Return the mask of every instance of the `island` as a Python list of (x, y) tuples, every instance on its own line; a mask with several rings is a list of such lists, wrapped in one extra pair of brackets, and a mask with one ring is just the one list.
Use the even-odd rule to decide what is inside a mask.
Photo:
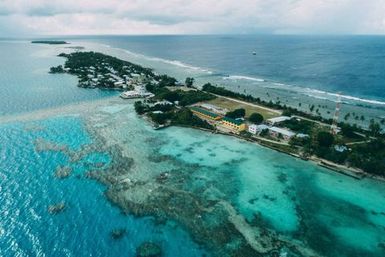
[(69, 44), (68, 42), (59, 40), (33, 40), (35, 41), (31, 41), (31, 43), (36, 44), (45, 44), (54, 45), (65, 44)]
[[(133, 103), (136, 114), (151, 123), (155, 130), (166, 129), (170, 126), (182, 126), (236, 137), (246, 141), (254, 142), (287, 154), (310, 161), (358, 179), (364, 176), (384, 176), (385, 139), (377, 122), (373, 121), (367, 129), (339, 122), (336, 130), (333, 126), (333, 121), (283, 105), (278, 102), (266, 102), (254, 96), (234, 92), (219, 85), (205, 84), (200, 87), (194, 85), (194, 79), (190, 77), (181, 82), (167, 75), (160, 75), (150, 69), (104, 54), (92, 52), (77, 52), (58, 55), (66, 59), (65, 64), (51, 68), (50, 72), (71, 74), (79, 78), (79, 86), (92, 90), (119, 90), (123, 99), (137, 98), (137, 100), (127, 100), (129, 105)], [(131, 166), (133, 161), (116, 151), (112, 165), (107, 170), (93, 169), (87, 172), (87, 178), (94, 179), (106, 185), (105, 196), (125, 213), (139, 217), (153, 217), (157, 224), (163, 224), (168, 220), (175, 221), (189, 232), (194, 241), (202, 245), (216, 256), (321, 256), (299, 241), (288, 239), (285, 235), (266, 228), (261, 217), (258, 213), (246, 220), (224, 195), (205, 194), (206, 184), (203, 190), (192, 191), (192, 183), (201, 183), (199, 177), (192, 176), (197, 169), (198, 164), (183, 163), (183, 168), (164, 171), (158, 171), (153, 164), (154, 170), (150, 170), (151, 177), (146, 179), (139, 178)], [(139, 246), (136, 251), (136, 256), (162, 256), (162, 246), (150, 241)], [(116, 228), (110, 233), (113, 240), (124, 238), (125, 228)], [(158, 158), (168, 158), (168, 156), (150, 156), (153, 163), (159, 162)], [(59, 167), (57, 171), (61, 175), (66, 167)], [(266, 199), (273, 202), (277, 200), (264, 195)], [(303, 216), (299, 210), (299, 219), (302, 223)], [(55, 149), (47, 143), (46, 148)], [(36, 142), (41, 147), (44, 142)], [(249, 199), (253, 203), (257, 199)], [(225, 180), (227, 175), (220, 178)]]
[(309, 113), (284, 105), (280, 102), (266, 102), (257, 97), (232, 91), (220, 86), (207, 83), (199, 88), (194, 85), (194, 79), (189, 77), (182, 82), (170, 76), (157, 74), (151, 69), (101, 53), (79, 51), (68, 54), (63, 53), (58, 56), (66, 58), (65, 64), (50, 68), (50, 73), (67, 73), (77, 76), (79, 80), (78, 87), (117, 90), (123, 91), (121, 98), (141, 98), (146, 99), (134, 102), (136, 112), (152, 123), (155, 129), (163, 128), (174, 125), (191, 127), (238, 137), (245, 140), (252, 141), (299, 158), (313, 161), (320, 165), (356, 178), (360, 178), (366, 176), (385, 177), (385, 136), (382, 132), (380, 124), (372, 120), (368, 128), (364, 128), (344, 122), (327, 119), (318, 114)]

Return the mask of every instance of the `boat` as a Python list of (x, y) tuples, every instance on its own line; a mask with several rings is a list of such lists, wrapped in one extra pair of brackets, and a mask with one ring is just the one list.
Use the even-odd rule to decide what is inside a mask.
[(258, 54), (254, 51), (251, 53), (254, 55)]

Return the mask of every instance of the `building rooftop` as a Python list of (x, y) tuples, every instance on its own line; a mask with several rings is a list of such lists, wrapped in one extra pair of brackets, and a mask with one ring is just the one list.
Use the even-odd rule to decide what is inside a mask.
[(224, 117), (223, 120), (234, 124), (238, 125), (238, 126), (244, 123), (242, 120), (237, 120), (232, 118), (226, 117)]
[(299, 138), (307, 138), (310, 136), (308, 134), (298, 133), (296, 136)]
[(270, 127), (269, 130), (274, 132), (279, 133), (285, 136), (291, 137), (295, 135), (295, 133), (289, 130), (277, 127)]
[(292, 117), (284, 116), (278, 116), (280, 117), (271, 118), (266, 121), (273, 124), (278, 123), (288, 120), (292, 119), (290, 118)]
[(194, 106), (190, 108), (193, 111), (195, 111), (211, 117), (213, 118), (217, 118), (221, 116), (217, 114), (216, 114), (201, 108)]

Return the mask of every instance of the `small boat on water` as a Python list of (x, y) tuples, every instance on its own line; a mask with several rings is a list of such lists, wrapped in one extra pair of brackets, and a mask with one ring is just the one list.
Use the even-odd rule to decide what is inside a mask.
[(252, 53), (252, 55), (256, 55), (257, 54), (254, 50)]

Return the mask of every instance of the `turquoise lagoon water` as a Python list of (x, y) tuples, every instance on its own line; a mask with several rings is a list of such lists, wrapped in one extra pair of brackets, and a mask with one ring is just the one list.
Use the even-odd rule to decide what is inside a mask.
[[(210, 197), (228, 200), (250, 223), (257, 219), (265, 227), (274, 230), (291, 240), (300, 240), (325, 256), (360, 257), (385, 257), (385, 184), (367, 179), (358, 181), (332, 172), (309, 163), (233, 138), (180, 128), (171, 128), (161, 131), (154, 131), (134, 113), (132, 104), (106, 104), (98, 108), (85, 104), (84, 108), (69, 114), (51, 113), (49, 118), (33, 121), (21, 120), (17, 122), (0, 124), (0, 256), (134, 256), (135, 248), (144, 241), (153, 241), (159, 243), (167, 256), (197, 256), (210, 255), (193, 241), (189, 232), (171, 220), (161, 225), (150, 217), (138, 218), (128, 215), (123, 215), (119, 209), (108, 202), (104, 195), (106, 188), (97, 182), (85, 178), (84, 174), (101, 162), (106, 173), (116, 158), (111, 152), (100, 150), (96, 136), (104, 135), (107, 128), (108, 144), (121, 144), (121, 150), (135, 161), (138, 177), (161, 171), (173, 171), (176, 162), (179, 169), (188, 173), (187, 164), (194, 164), (197, 168), (192, 176), (196, 178), (183, 185), (187, 191), (198, 192), (203, 191)], [(0, 86), (3, 101), (0, 101), (0, 116), (46, 109), (101, 98), (117, 94), (105, 91), (80, 89), (76, 87), (76, 78), (64, 75), (50, 75), (46, 73), (50, 66), (63, 63), (55, 54), (59, 51), (54, 47), (30, 45), (26, 42), (0, 41), (1, 53)], [(53, 176), (58, 166), (71, 166), (74, 172), (69, 178), (61, 180)], [(64, 200), (68, 206), (63, 213), (52, 215), (47, 212), (47, 206)], [(125, 228), (128, 233), (120, 240), (111, 239), (110, 231), (117, 228)], [(150, 155), (172, 158), (173, 162), (164, 161), (152, 162)], [(93, 150), (84, 155), (74, 157), (74, 153), (84, 152), (88, 146)]]
[[(70, 150), (77, 151), (83, 146), (92, 144), (93, 140), (85, 130), (82, 119), (77, 116), (64, 116), (36, 122), (7, 124), (0, 126), (0, 189), (1, 193), (0, 202), (0, 256), (134, 256), (136, 247), (145, 241), (151, 241), (159, 243), (163, 248), (166, 256), (201, 256), (203, 252), (198, 246), (191, 241), (188, 234), (170, 221), (163, 225), (156, 225), (151, 218), (136, 218), (122, 214), (119, 209), (111, 205), (104, 196), (104, 187), (96, 182), (84, 178), (84, 173), (88, 170), (90, 165), (102, 162), (107, 169), (112, 157), (105, 153), (93, 152), (74, 162), (70, 160), (65, 153), (52, 150), (37, 151), (35, 144), (36, 140), (42, 140), (62, 146), (67, 146)], [(59, 180), (54, 175), (55, 171), (59, 165), (71, 166), (74, 171), (70, 178)], [(56, 215), (49, 214), (47, 210), (48, 205), (64, 201), (68, 207), (64, 212)], [(112, 240), (111, 230), (125, 228), (128, 232), (122, 240)]]
[(205, 167), (199, 175), (211, 181), (222, 193), (227, 192), (224, 196), (230, 198), (232, 202), (250, 222), (256, 214), (260, 215), (267, 226), (285, 235), (302, 240), (326, 256), (385, 256), (385, 249), (379, 245), (385, 241), (385, 187), (383, 183), (370, 180), (356, 180), (319, 167), (307, 162), (289, 157), (265, 148), (224, 136), (207, 134), (195, 131), (177, 128), (171, 128), (167, 133), (166, 144), (159, 150), (163, 154), (169, 154), (189, 163), (199, 164)]
[(59, 53), (68, 50), (62, 46), (57, 47), (51, 47), (44, 45), (40, 45), (32, 44), (28, 41), (14, 41), (0, 40), (0, 95), (1, 99), (0, 104), (0, 115), (8, 115), (16, 113), (35, 111), (39, 109), (61, 106), (71, 103), (93, 100), (118, 94), (116, 92), (97, 90), (83, 90), (77, 87), (77, 78), (72, 76), (66, 75), (48, 74), (49, 68), (63, 63), (63, 59), (55, 56)]

